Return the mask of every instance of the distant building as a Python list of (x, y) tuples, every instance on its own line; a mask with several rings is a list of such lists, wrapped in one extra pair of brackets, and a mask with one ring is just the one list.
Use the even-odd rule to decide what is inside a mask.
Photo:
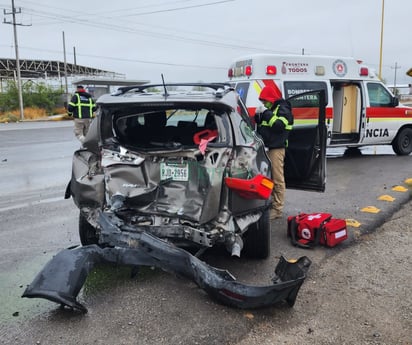
[[(84, 75), (91, 76), (102, 76), (114, 78), (119, 77), (124, 77), (124, 75), (118, 73), (85, 66), (58, 61), (48, 60), (34, 60), (20, 59), (20, 70), (21, 78), (40, 78), (44, 79), (51, 78), (63, 78), (67, 73), (67, 77)], [(5, 79), (16, 78), (17, 68), (16, 63), (16, 59), (0, 58), (0, 78)]]
[(391, 90), (393, 94), (398, 95), (407, 95), (412, 94), (411, 91), (411, 84), (396, 84), (396, 86), (395, 86), (392, 84), (386, 86)]
[[(124, 79), (125, 75), (110, 71), (108, 71), (91, 67), (51, 60), (34, 60), (20, 59), (20, 75), (22, 80), (43, 80), (52, 85), (52, 86), (61, 87), (67, 82), (68, 86), (72, 84), (71, 79), (81, 77), (79, 76), (98, 77), (102, 77), (114, 79)], [(0, 58), (0, 93), (2, 90), (3, 82), (9, 80), (17, 80), (17, 70), (16, 59)]]
[(124, 86), (137, 86), (147, 84), (151, 82), (148, 80), (129, 80), (125, 79), (105, 78), (93, 77), (91, 78), (81, 78), (77, 79), (72, 82), (73, 85), (83, 85), (87, 90), (95, 99), (99, 98), (103, 94), (111, 93), (117, 90), (117, 87)]

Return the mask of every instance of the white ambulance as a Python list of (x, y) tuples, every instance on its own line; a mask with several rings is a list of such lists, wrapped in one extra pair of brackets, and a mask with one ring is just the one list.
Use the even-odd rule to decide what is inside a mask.
[[(255, 115), (256, 107), (262, 106), (258, 99), (260, 92), (265, 85), (270, 85), (279, 89), (286, 99), (300, 93), (320, 89), (325, 90), (327, 103), (326, 114), (328, 133), (328, 147), (357, 147), (369, 145), (391, 145), (395, 153), (399, 155), (409, 155), (412, 151), (412, 108), (398, 103), (399, 101), (369, 68), (360, 61), (352, 58), (342, 57), (295, 55), (257, 54), (238, 58), (231, 65), (228, 71), (229, 82), (234, 86), (249, 110), (251, 116)], [(295, 125), (311, 122), (310, 112), (305, 113), (302, 108), (298, 113), (294, 112)]]

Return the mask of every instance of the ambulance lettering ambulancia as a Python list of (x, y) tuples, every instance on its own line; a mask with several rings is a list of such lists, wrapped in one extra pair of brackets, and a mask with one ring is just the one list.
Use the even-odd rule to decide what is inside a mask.
[(366, 137), (389, 137), (389, 132), (387, 128), (383, 128), (385, 129), (367, 129), (366, 132)]

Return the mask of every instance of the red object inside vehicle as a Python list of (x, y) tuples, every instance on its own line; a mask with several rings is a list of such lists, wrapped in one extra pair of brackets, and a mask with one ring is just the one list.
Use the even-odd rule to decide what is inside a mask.
[(193, 138), (193, 142), (197, 145), (199, 145), (200, 144), (202, 139), (207, 140), (217, 137), (218, 133), (218, 131), (216, 130), (207, 129), (203, 130), (194, 134)]
[(244, 179), (229, 177), (225, 177), (225, 182), (228, 187), (238, 193), (242, 197), (248, 199), (267, 199), (270, 197), (274, 184), (272, 180), (262, 175), (257, 175), (250, 179)]

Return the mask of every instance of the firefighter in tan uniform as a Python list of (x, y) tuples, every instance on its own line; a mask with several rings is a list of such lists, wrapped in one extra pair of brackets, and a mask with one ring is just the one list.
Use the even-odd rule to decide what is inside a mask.
[(270, 213), (270, 219), (273, 220), (282, 217), (284, 202), (285, 191), (284, 168), (285, 150), (287, 146), (288, 137), (293, 125), (293, 118), (290, 104), (282, 98), (281, 92), (273, 87), (265, 86), (259, 95), (259, 99), (263, 104), (266, 109), (261, 113), (255, 114), (255, 121), (257, 125), (257, 132), (261, 135), (268, 150), (268, 154), (272, 164), (272, 178), (274, 182), (274, 188), (271, 194), (273, 198)]
[(72, 97), (68, 105), (68, 114), (74, 118), (74, 133), (78, 140), (83, 144), (84, 140), (89, 128), (91, 122), (94, 116), (94, 113), (97, 109), (94, 101), (91, 95), (85, 90), (83, 86), (78, 85), (75, 93)]

